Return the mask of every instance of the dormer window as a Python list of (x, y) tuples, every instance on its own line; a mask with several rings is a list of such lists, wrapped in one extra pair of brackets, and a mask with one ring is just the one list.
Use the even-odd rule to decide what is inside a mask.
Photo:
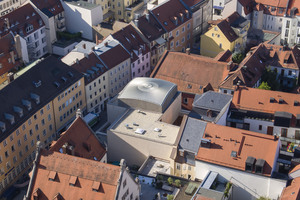
[(15, 122), (14, 116), (10, 114), (6, 113), (4, 113), (5, 119), (9, 120), (11, 124), (14, 124)]
[(48, 180), (51, 181), (55, 181), (55, 180), (57, 173), (54, 171), (50, 171), (48, 176)]
[(33, 25), (28, 25), (26, 28), (26, 32), (28, 33), (32, 31), (33, 29)]
[(2, 133), (5, 132), (6, 128), (5, 123), (1, 121), (0, 122), (0, 129)]
[(15, 106), (13, 108), (14, 112), (16, 112), (19, 116), (20, 117), (24, 116), (23, 115), (23, 109), (19, 107)]
[(75, 186), (78, 178), (76, 177), (78, 176), (71, 176), (69, 182), (70, 187), (71, 186)]
[(40, 96), (36, 94), (32, 93), (30, 95), (33, 100), (34, 100), (36, 104), (39, 104), (40, 102)]
[(26, 107), (28, 111), (30, 111), (32, 107), (31, 106), (31, 102), (27, 100), (22, 100), (22, 104)]
[(251, 172), (254, 170), (254, 164), (256, 160), (254, 157), (248, 156), (247, 161), (246, 159), (246, 163), (245, 170)]
[(263, 173), (263, 169), (265, 164), (265, 160), (261, 159), (258, 159), (255, 165), (255, 173), (263, 174), (261, 173)]

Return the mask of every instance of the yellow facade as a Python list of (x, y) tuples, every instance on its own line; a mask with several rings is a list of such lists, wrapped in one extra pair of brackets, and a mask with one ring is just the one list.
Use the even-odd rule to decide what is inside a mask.
[(232, 52), (238, 50), (242, 51), (245, 47), (247, 38), (247, 32), (249, 28), (249, 22), (244, 28), (240, 29), (234, 29), (235, 33), (239, 36), (238, 37), (235, 41), (231, 42), (230, 42), (224, 34), (218, 27), (217, 25), (213, 25), (205, 34), (201, 35), (201, 43), (200, 54), (204, 56), (212, 57), (212, 58), (216, 56), (221, 52), (226, 50), (230, 50)]
[[(32, 114), (32, 116), (22, 124), (4, 140), (0, 144), (0, 194), (11, 185), (19, 178), (30, 168), (35, 157), (36, 141), (40, 141), (43, 146), (47, 148), (56, 137), (56, 132), (68, 124), (75, 116), (78, 108), (84, 110), (86, 106), (85, 92), (84, 87), (84, 79), (83, 77), (56, 97), (48, 102), (43, 108)], [(69, 105), (60, 111), (59, 112), (59, 107), (66, 103), (67, 100)], [(58, 101), (58, 96), (65, 96)], [(60, 121), (61, 116), (64, 118)], [(67, 117), (64, 117), (65, 113)]]
[(1, 84), (7, 80), (9, 78), (7, 77), (8, 73), (7, 72), (3, 74), (0, 76), (0, 84)]
[(3, 141), (0, 144), (1, 149), (0, 154), (1, 160), (0, 167), (1, 171), (0, 176), (0, 192), (2, 192), (2, 189), (7, 187), (20, 177), (30, 166), (35, 157), (35, 150), (37, 141), (41, 141), (42, 144), (46, 146), (55, 138), (54, 115), (53, 108), (51, 102), (35, 113), (27, 120), (23, 123), (8, 137)]
[(134, 16), (133, 17), (133, 12), (138, 9), (142, 7), (144, 4), (145, 3), (141, 0), (112, 0), (110, 10), (114, 12), (114, 18), (117, 20), (125, 20), (126, 22), (130, 22)]
[(173, 30), (169, 32), (169, 39), (172, 38), (169, 43), (169, 48), (171, 51), (175, 51), (179, 52), (180, 51), (185, 52), (186, 48), (190, 48), (192, 43), (192, 29), (193, 31), (192, 24), (192, 18), (181, 25), (177, 27)]
[(192, 180), (196, 179), (195, 178), (195, 166), (190, 165), (186, 163), (179, 163), (175, 162), (174, 171), (174, 175), (180, 177)]

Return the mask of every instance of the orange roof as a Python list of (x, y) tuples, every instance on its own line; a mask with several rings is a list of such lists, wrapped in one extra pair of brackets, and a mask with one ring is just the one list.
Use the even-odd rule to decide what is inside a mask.
[[(210, 148), (200, 147), (196, 156), (196, 159), (199, 160), (240, 170), (245, 170), (245, 165), (246, 161), (249, 156), (257, 159), (255, 160), (261, 159), (265, 160), (263, 175), (267, 176), (271, 176), (272, 168), (275, 159), (278, 146), (278, 140), (274, 140), (273, 136), (263, 134), (219, 125), (207, 123), (205, 131), (203, 135), (203, 139), (211, 140), (211, 144)], [(232, 151), (236, 151), (237, 155), (236, 157), (231, 157)]]
[(228, 74), (229, 70), (227, 70), (227, 63), (223, 62), (219, 62), (211, 58), (195, 55), (189, 55), (185, 53), (177, 52), (172, 52), (166, 51), (162, 56), (160, 60), (153, 71), (150, 77), (157, 78), (172, 82), (178, 85), (178, 90), (183, 92), (197, 94), (202, 94), (204, 89), (217, 91), (220, 83), (223, 81)]
[(291, 184), (291, 185), (285, 188), (284, 189), (282, 192), (280, 199), (281, 200), (299, 200), (300, 198), (300, 177), (295, 179), (294, 179)]
[(67, 131), (65, 131), (57, 141), (52, 144), (50, 149), (51, 151), (55, 151), (57, 152), (62, 151), (62, 146), (67, 143), (73, 147), (74, 149), (75, 156), (77, 156), (89, 159), (95, 160), (97, 159), (98, 161), (102, 159), (106, 152), (106, 149), (103, 147), (94, 133), (86, 123), (81, 117), (77, 117)]
[[(295, 118), (300, 112), (300, 106), (294, 106), (295, 101), (300, 102), (300, 95), (296, 94), (267, 90), (263, 90), (255, 88), (241, 87), (233, 95), (232, 103), (231, 107), (244, 110), (254, 111), (273, 114), (278, 111), (279, 112), (287, 112), (293, 114)], [(270, 97), (275, 99), (273, 103), (270, 102)], [(279, 104), (279, 99), (282, 99), (284, 103)]]
[(296, 171), (300, 170), (300, 164), (299, 164), (293, 168), (289, 173), (290, 174)]
[(40, 152), (40, 156), (37, 164), (35, 174), (31, 177), (34, 177), (32, 184), (32, 189), (29, 195), (30, 199), (34, 200), (34, 195), (38, 195), (38, 200), (54, 199), (55, 195), (59, 195), (66, 199), (92, 199), (103, 200), (114, 199), (116, 193), (121, 167), (95, 161), (50, 151), (42, 149)]

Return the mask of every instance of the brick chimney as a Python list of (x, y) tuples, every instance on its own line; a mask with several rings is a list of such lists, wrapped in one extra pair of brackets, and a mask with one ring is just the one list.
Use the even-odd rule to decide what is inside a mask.
[(190, 48), (187, 48), (186, 50), (186, 54), (190, 55)]

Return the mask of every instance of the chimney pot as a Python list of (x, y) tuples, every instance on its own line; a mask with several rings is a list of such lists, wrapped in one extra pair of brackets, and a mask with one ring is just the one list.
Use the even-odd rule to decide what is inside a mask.
[(187, 48), (186, 50), (186, 54), (190, 55), (190, 48)]

